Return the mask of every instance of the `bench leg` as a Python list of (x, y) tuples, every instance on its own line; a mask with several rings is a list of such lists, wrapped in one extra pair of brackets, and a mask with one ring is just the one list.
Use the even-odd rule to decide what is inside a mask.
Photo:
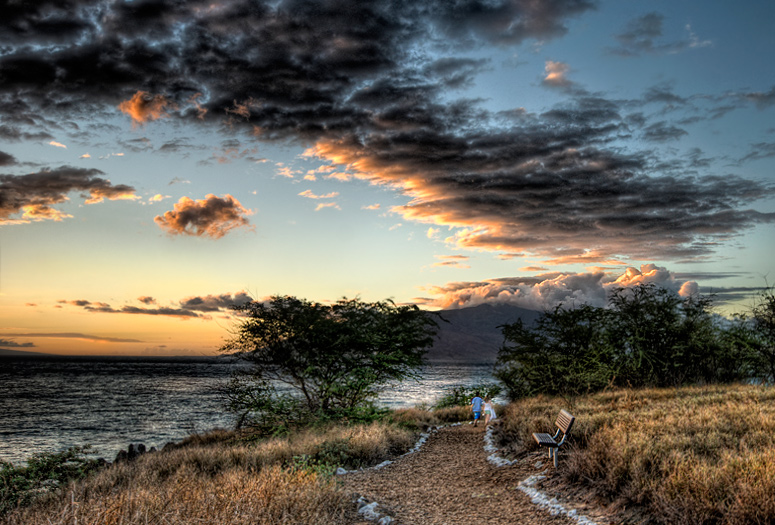
[(557, 456), (558, 452), (558, 449), (555, 448), (554, 450), (553, 459), (554, 467), (557, 468), (558, 464), (558, 460)]

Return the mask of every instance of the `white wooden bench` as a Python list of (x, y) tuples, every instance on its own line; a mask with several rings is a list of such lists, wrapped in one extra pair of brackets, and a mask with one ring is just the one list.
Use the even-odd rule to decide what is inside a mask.
[(547, 447), (549, 450), (549, 456), (553, 461), (555, 469), (558, 463), (557, 454), (559, 448), (564, 444), (576, 418), (565, 410), (561, 410), (555, 422), (557, 429), (554, 435), (546, 433), (533, 433), (533, 437), (540, 447)]

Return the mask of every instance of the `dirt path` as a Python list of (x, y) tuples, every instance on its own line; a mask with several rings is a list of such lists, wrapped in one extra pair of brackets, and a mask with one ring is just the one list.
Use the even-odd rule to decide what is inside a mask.
[[(570, 518), (566, 515), (552, 515), (548, 509), (531, 501), (531, 497), (517, 487), (521, 482), (542, 472), (544, 468), (536, 468), (538, 456), (511, 466), (496, 467), (486, 460), (489, 454), (484, 449), (484, 428), (465, 425), (443, 428), (432, 434), (418, 452), (403, 456), (388, 466), (338, 476), (345, 489), (369, 502), (377, 502), (377, 512), (392, 519), (393, 524), (407, 525), (500, 524), (545, 525), (577, 525), (592, 522)], [(375, 524), (362, 518), (355, 518), (350, 525)]]

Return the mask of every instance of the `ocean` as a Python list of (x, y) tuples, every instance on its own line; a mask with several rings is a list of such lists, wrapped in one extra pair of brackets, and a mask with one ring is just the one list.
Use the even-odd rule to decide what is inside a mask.
[[(36, 453), (59, 452), (72, 446), (91, 445), (94, 456), (112, 461), (118, 452), (132, 443), (160, 448), (168, 442), (179, 440), (193, 433), (200, 433), (219, 428), (234, 428), (234, 417), (224, 410), (220, 391), (235, 369), (243, 364), (214, 358), (74, 357), (0, 357), (0, 460), (20, 465)], [(434, 364), (423, 367), (421, 381), (407, 381), (385, 391), (378, 400), (383, 407), (398, 408), (435, 403), (449, 388), (494, 382), (491, 365)]]

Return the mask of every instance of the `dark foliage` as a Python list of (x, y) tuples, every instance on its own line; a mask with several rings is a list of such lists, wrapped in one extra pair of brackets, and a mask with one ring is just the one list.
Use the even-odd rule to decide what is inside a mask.
[(323, 419), (367, 419), (378, 414), (372, 404), (380, 389), (394, 382), (414, 377), (439, 327), (430, 314), (414, 306), (398, 306), (389, 301), (368, 303), (353, 299), (343, 299), (331, 305), (315, 303), (289, 296), (276, 296), (265, 302), (253, 302), (234, 308), (244, 315), (234, 338), (227, 342), (221, 351), (234, 354), (252, 364), (250, 370), (234, 377), (227, 389), (228, 407), (239, 415), (241, 424), (246, 422), (279, 426)]
[(477, 394), (483, 398), (494, 398), (500, 394), (502, 390), (500, 385), (492, 383), (484, 383), (468, 387), (464, 386), (459, 386), (453, 387), (444, 392), (443, 396), (438, 400), (434, 406), (437, 409), (471, 405), (472, 400)]
[(635, 287), (615, 289), (610, 295), (607, 309), (585, 305), (573, 308), (561, 306), (544, 313), (533, 326), (525, 326), (521, 321), (502, 327), (505, 343), (500, 352), (495, 373), (512, 399), (543, 393), (571, 397), (613, 386), (660, 387), (704, 383), (744, 381), (754, 379), (772, 381), (775, 377), (775, 300), (770, 289), (762, 295), (748, 320), (745, 316), (726, 321), (712, 314), (712, 298), (699, 296), (683, 298), (671, 291), (649, 283)]

